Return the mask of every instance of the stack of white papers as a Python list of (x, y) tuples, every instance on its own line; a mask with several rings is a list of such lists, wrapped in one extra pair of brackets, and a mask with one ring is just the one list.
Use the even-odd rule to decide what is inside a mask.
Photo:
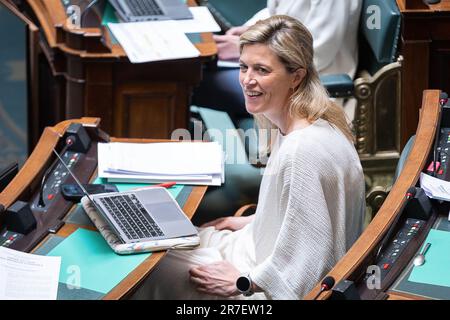
[(148, 183), (173, 182), (183, 184), (220, 186), (224, 181), (224, 158), (222, 147), (216, 142), (173, 142), (169, 143), (98, 143), (98, 173), (100, 178), (105, 178), (110, 182)]

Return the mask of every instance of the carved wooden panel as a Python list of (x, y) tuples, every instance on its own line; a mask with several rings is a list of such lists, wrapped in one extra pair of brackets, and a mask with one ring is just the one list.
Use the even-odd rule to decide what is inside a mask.
[[(114, 116), (114, 135), (122, 137), (139, 138), (168, 138), (174, 129), (187, 127), (188, 110), (184, 107), (188, 101), (187, 91), (182, 84), (170, 83), (156, 83), (152, 85), (124, 85), (116, 88), (116, 108), (113, 112)], [(179, 103), (179, 101), (185, 101), (185, 103)]]

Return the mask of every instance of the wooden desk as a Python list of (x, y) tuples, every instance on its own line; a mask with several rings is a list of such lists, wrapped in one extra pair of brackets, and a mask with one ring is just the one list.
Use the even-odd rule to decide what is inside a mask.
[[(12, 205), (17, 200), (32, 202), (36, 197), (39, 192), (41, 179), (44, 172), (50, 163), (50, 159), (54, 159), (52, 150), (58, 143), (69, 125), (73, 122), (81, 123), (90, 130), (96, 130), (99, 126), (100, 119), (96, 118), (84, 118), (80, 119), (64, 121), (53, 127), (47, 127), (33, 152), (18, 174), (14, 179), (0, 195), (0, 203), (7, 207)], [(166, 252), (158, 252), (153, 254), (141, 264), (118, 285), (105, 296), (104, 299), (118, 299), (126, 297), (151, 271), (152, 269), (164, 255)], [(47, 230), (46, 228), (55, 224), (66, 217), (70, 210), (74, 210), (74, 206), (67, 202), (58, 193), (52, 201), (46, 215), (51, 216), (43, 218), (38, 213), (34, 212), (38, 222), (38, 228)], [(183, 212), (191, 219), (208, 187), (203, 186), (198, 186), (193, 188), (183, 208)], [(73, 167), (75, 173), (82, 182), (87, 183), (95, 172), (95, 166), (84, 165), (82, 161)], [(38, 241), (38, 244), (31, 247), (27, 251), (33, 251), (41, 244), (46, 241), (48, 236), (36, 234), (36, 230), (24, 237), (21, 246), (28, 247), (26, 241)], [(64, 237), (69, 235), (81, 226), (74, 224), (67, 223), (55, 234)], [(133, 139), (132, 142), (153, 142), (156, 140), (140, 139)], [(52, 208), (53, 205), (66, 210), (62, 212), (56, 212)], [(3, 226), (4, 214), (0, 214), (0, 226)], [(96, 143), (92, 143), (90, 150), (87, 155), (94, 147), (96, 151)], [(129, 141), (129, 139), (116, 139), (111, 140), (118, 141)], [(11, 248), (15, 249), (13, 245)]]
[[(75, 29), (67, 20), (64, 7), (61, 0), (15, 0), (23, 2), (23, 11), (31, 17), (41, 31), (40, 49), (37, 53), (39, 64), (39, 74), (40, 116), (39, 121), (41, 129), (48, 125), (53, 125), (63, 120), (77, 118), (84, 116), (101, 116), (103, 129), (115, 137), (144, 138), (169, 138), (174, 129), (188, 127), (190, 98), (193, 87), (201, 82), (202, 72), (202, 63), (212, 60), (217, 51), (211, 33), (200, 34), (201, 41), (194, 44), (202, 55), (197, 58), (135, 64), (130, 63), (122, 47), (113, 41), (107, 28), (101, 25), (102, 17), (97, 16), (96, 27)], [(196, 5), (194, 0), (188, 0), (190, 6)]]
[(419, 116), (418, 109), (421, 104), (423, 90), (430, 89), (438, 89), (450, 93), (450, 0), (441, 0), (438, 4), (426, 6), (422, 0), (396, 0), (401, 13), (402, 22), (400, 52), (403, 56), (402, 72), (401, 145), (405, 145), (410, 136), (414, 134), (418, 124)]
[[(368, 266), (372, 264), (380, 243), (389, 229), (395, 222), (396, 217), (401, 214), (406, 200), (405, 194), (411, 186), (415, 186), (418, 181), (421, 172), (427, 163), (433, 146), (439, 114), (438, 104), (440, 91), (434, 91), (425, 91), (420, 116), (420, 120), (416, 135), (416, 139), (402, 172), (379, 211), (360, 237), (345, 255), (329, 273), (328, 275), (334, 277), (337, 283), (344, 279), (354, 281), (356, 285), (361, 292), (365, 290), (365, 284), (362, 278), (366, 271)], [(312, 299), (321, 288), (318, 284), (306, 297), (306, 299)], [(321, 296), (320, 299), (325, 299), (331, 295), (327, 293)], [(404, 267), (405, 261), (399, 261), (399, 268)], [(380, 294), (387, 292), (389, 288), (375, 293)]]

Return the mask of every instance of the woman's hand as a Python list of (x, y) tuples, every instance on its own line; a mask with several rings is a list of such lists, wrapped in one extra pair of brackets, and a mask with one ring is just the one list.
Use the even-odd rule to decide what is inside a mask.
[(240, 55), (239, 48), (239, 36), (235, 35), (214, 35), (213, 37), (216, 43), (218, 51), (218, 56), (220, 60), (238, 60)]
[(191, 281), (196, 287), (198, 291), (206, 294), (224, 297), (231, 297), (239, 294), (236, 285), (236, 281), (240, 274), (239, 270), (230, 263), (226, 261), (222, 261), (214, 263), (192, 268), (189, 271)]
[(219, 218), (204, 224), (199, 227), (204, 228), (212, 226), (217, 230), (228, 230), (235, 231), (239, 230), (243, 228), (249, 223), (253, 220), (254, 215), (249, 215), (251, 216), (246, 216), (236, 217), (232, 216)]

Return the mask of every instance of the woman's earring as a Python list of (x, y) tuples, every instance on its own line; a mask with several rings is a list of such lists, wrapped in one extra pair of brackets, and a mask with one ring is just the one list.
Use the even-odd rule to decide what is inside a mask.
[(295, 89), (294, 88), (290, 88), (290, 98), (289, 99), (292, 104), (294, 96)]

